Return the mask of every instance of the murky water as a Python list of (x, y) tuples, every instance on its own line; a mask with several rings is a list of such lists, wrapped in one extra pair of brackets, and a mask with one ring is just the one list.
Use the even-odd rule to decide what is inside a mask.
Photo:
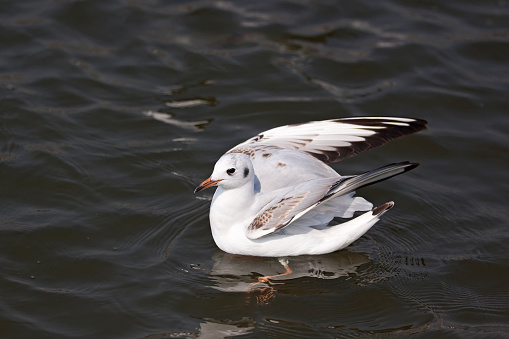
[[(3, 1), (0, 17), (0, 338), (168, 338), (244, 336), (249, 338), (344, 337), (509, 337), (508, 175), (509, 153), (509, 4), (505, 1), (431, 1), (412, 3), (395, 0), (381, 1), (332, 1)], [(329, 255), (288, 258), (294, 273), (259, 285), (257, 277), (285, 272), (277, 259), (234, 256), (217, 250), (209, 231), (208, 208), (213, 191), (194, 196), (193, 187), (210, 175), (215, 160), (229, 148), (263, 130), (290, 123), (362, 115), (418, 117), (430, 121), (429, 129), (335, 165), (341, 174), (354, 174), (392, 162), (408, 160), (423, 163), (418, 169), (359, 192), (376, 205), (392, 200), (397, 204), (367, 234), (346, 249)]]

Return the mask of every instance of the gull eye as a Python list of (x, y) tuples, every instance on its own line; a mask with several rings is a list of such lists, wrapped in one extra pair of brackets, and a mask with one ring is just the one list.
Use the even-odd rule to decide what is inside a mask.
[(234, 174), (236, 170), (235, 168), (228, 168), (230, 169), (226, 169), (228, 170), (226, 171), (229, 176), (230, 174), (230, 176)]

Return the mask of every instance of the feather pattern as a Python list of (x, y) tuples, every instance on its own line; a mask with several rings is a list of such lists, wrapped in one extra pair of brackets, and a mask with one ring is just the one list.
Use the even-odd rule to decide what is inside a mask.
[(298, 150), (309, 154), (327, 164), (337, 162), (354, 155), (381, 146), (391, 140), (425, 129), (427, 122), (419, 119), (390, 117), (353, 117), (286, 125), (268, 130), (234, 147), (229, 152), (236, 152), (242, 150), (256, 151), (262, 149), (268, 150), (277, 148)]

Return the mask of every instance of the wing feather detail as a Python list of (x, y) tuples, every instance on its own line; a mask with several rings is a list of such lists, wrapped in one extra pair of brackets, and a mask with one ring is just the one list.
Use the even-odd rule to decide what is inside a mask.
[(299, 218), (308, 211), (321, 203), (322, 198), (330, 192), (331, 187), (337, 183), (338, 178), (326, 178), (308, 181), (296, 186), (281, 197), (276, 194), (277, 199), (270, 201), (254, 218), (246, 230), (247, 237), (251, 239), (256, 239), (280, 230)]
[(270, 233), (276, 232), (290, 223), (294, 217), (294, 214), (290, 213), (305, 199), (306, 193), (295, 196), (283, 198), (275, 204), (267, 208), (256, 216), (248, 228), (248, 236), (251, 238), (257, 238)]
[(389, 117), (353, 117), (296, 124), (283, 126), (268, 130), (234, 147), (227, 152), (240, 152), (254, 155), (255, 150), (277, 148), (298, 150), (309, 154), (325, 163), (332, 163), (374, 148), (381, 146), (391, 140), (420, 131), (426, 128), (427, 121), (418, 119)]

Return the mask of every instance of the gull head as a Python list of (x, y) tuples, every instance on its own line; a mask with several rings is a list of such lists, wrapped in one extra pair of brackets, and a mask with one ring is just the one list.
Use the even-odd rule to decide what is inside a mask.
[(254, 181), (254, 171), (252, 163), (248, 155), (241, 153), (230, 153), (223, 155), (216, 163), (212, 175), (195, 189), (195, 193), (212, 186), (218, 186), (224, 189), (233, 189), (244, 186), (246, 184)]

